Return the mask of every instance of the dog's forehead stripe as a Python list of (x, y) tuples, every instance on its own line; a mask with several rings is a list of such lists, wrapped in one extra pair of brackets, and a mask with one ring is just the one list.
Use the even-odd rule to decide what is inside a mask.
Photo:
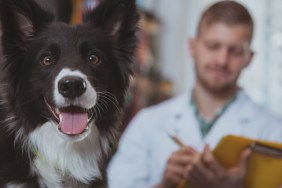
[(68, 68), (65, 68), (61, 70), (58, 75), (56, 79), (56, 81), (57, 81), (64, 77), (65, 76), (76, 76), (80, 77), (84, 79), (86, 79), (86, 75), (81, 72), (82, 71), (76, 70), (72, 71), (72, 70)]

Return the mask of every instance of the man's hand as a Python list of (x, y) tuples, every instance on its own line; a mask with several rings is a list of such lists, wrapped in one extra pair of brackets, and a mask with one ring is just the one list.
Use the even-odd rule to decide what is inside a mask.
[(197, 153), (192, 147), (182, 147), (181, 149), (173, 153), (169, 159), (168, 159), (164, 174), (162, 180), (155, 188), (176, 188), (179, 183), (184, 180), (187, 179), (186, 166), (190, 164), (192, 160)]
[(209, 146), (205, 146), (204, 152), (201, 154), (199, 153), (195, 155), (190, 163), (186, 168), (187, 178), (189, 182), (197, 187), (204, 188), (243, 188), (243, 181), (247, 171), (248, 160), (250, 155), (250, 150), (248, 149), (244, 151), (241, 155), (240, 161), (237, 166), (229, 169), (225, 169), (214, 157), (210, 150)]

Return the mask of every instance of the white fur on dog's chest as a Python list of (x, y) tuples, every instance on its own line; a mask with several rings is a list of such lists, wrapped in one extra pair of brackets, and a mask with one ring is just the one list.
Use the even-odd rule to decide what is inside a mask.
[(34, 160), (35, 171), (39, 174), (40, 174), (41, 177), (39, 181), (41, 187), (45, 186), (49, 187), (53, 187), (62, 188), (61, 183), (61, 177), (55, 169), (56, 168), (54, 168), (46, 163), (47, 162), (41, 159), (38, 158)]
[[(65, 188), (62, 184), (65, 176), (71, 177), (80, 182), (86, 184), (95, 178), (101, 178), (101, 173), (98, 166), (98, 160), (101, 153), (101, 149), (99, 145), (99, 140), (100, 138), (99, 131), (95, 125), (91, 125), (90, 131), (88, 135), (83, 140), (79, 141), (74, 141), (70, 139), (63, 139), (60, 134), (53, 126), (55, 125), (51, 122), (47, 122), (42, 126), (34, 131), (30, 136), (30, 139), (35, 148), (38, 148), (37, 155), (34, 160), (34, 164), (33, 168), (35, 173), (39, 174), (41, 177), (40, 183), (48, 187)], [(108, 144), (101, 144), (104, 146), (108, 147)], [(109, 148), (102, 148), (107, 150)]]

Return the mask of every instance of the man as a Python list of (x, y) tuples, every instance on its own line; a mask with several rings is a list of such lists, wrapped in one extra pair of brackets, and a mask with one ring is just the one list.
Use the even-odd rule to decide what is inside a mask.
[[(250, 46), (253, 33), (253, 21), (249, 13), (241, 4), (231, 1), (221, 1), (208, 8), (201, 17), (196, 37), (190, 41), (190, 51), (195, 62), (196, 81), (193, 90), (156, 106), (142, 110), (132, 121), (121, 139), (120, 146), (109, 167), (109, 182), (110, 188), (171, 188), (176, 187), (184, 181), (196, 187), (207, 188), (241, 188), (246, 174), (248, 161), (250, 154), (248, 149), (243, 152), (237, 166), (227, 170), (216, 160), (211, 151), (225, 135), (232, 134), (278, 142), (282, 142), (282, 127), (279, 120), (275, 118), (254, 103), (236, 83), (242, 70), (250, 64), (253, 54)], [(182, 147), (178, 146), (168, 135), (173, 134), (182, 140)]]

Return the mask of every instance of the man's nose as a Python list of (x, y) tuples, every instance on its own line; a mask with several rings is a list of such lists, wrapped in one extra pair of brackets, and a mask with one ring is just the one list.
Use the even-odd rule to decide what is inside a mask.
[(222, 48), (224, 49), (220, 49), (217, 54), (216, 61), (218, 65), (223, 66), (224, 66), (228, 63), (229, 53), (228, 49)]

